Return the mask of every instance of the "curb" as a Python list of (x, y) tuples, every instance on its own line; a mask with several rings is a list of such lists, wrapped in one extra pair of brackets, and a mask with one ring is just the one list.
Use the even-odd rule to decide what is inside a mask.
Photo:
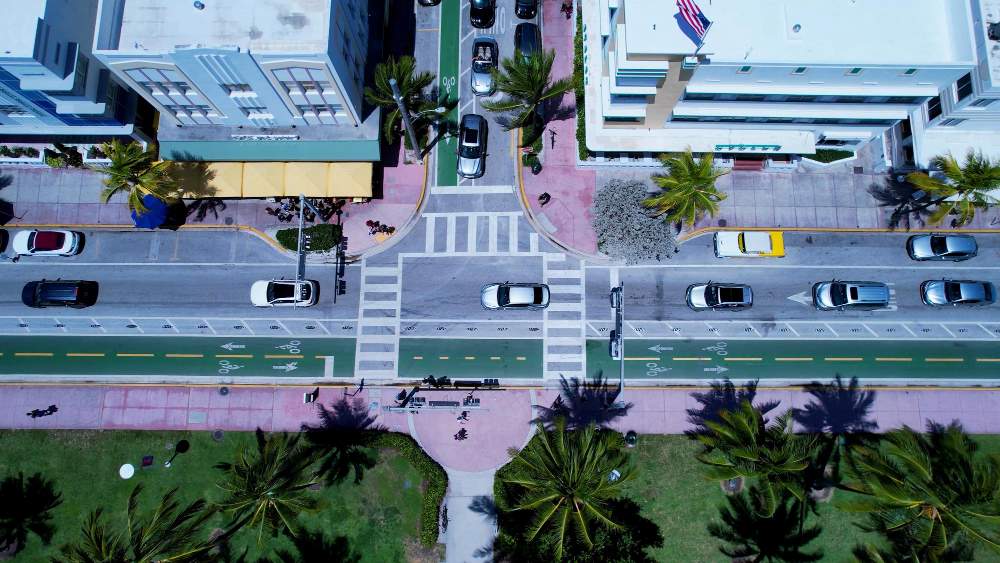
[(749, 227), (727, 226), (725, 227), (704, 227), (679, 235), (676, 239), (680, 242), (710, 233), (730, 231), (767, 231), (800, 232), (853, 233), (889, 233), (896, 234), (919, 233), (938, 233), (961, 234), (965, 233), (976, 234), (1000, 234), (1000, 229), (964, 229), (960, 230), (939, 228), (927, 228), (911, 229), (903, 231), (884, 228), (845, 228), (823, 227)]
[(429, 169), (430, 154), (426, 154), (423, 160), (424, 172), (424, 176), (419, 197), (413, 212), (403, 225), (397, 229), (397, 232), (381, 243), (377, 243), (373, 246), (358, 254), (349, 256), (346, 258), (348, 262), (355, 262), (367, 257), (376, 255), (390, 248), (394, 245), (417, 224), (419, 220), (426, 202), (427, 184)]

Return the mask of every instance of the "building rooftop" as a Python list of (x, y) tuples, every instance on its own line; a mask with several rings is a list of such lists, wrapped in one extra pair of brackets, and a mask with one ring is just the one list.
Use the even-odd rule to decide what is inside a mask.
[(327, 50), (332, 0), (202, 0), (203, 9), (198, 9), (192, 0), (124, 0), (120, 15), (120, 31), (117, 49), (123, 51), (144, 51), (163, 52), (178, 48), (201, 47), (236, 47), (257, 52), (322, 52)]
[(982, 19), (983, 33), (986, 38), (987, 49), (990, 51), (986, 54), (989, 61), (989, 69), (991, 82), (995, 85), (1000, 84), (1000, 42), (989, 39), (988, 30), (990, 24), (1000, 22), (1000, 0), (980, 0)]
[(27, 57), (33, 57), (35, 38), (39, 18), (44, 18), (47, 0), (19, 0), (17, 8), (6, 10), (0, 21), (0, 35), (3, 39), (0, 49), (0, 56)]
[[(700, 52), (715, 62), (814, 64), (915, 64), (926, 65), (976, 62), (970, 33), (971, 17), (967, 3), (957, 0), (701, 0), (697, 3), (712, 23)], [(662, 0), (627, 0), (624, 7), (629, 54), (693, 54), (697, 46), (682, 30), (676, 6), (665, 9)]]

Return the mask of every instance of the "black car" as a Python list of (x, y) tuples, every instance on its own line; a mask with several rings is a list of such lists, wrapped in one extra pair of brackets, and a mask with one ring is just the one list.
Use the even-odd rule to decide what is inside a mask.
[(8, 243), (9, 236), (6, 230), (0, 228), (0, 252), (5, 252)]
[(422, 5), (423, 6), (435, 6), (439, 4), (440, 4), (441, 0), (418, 0), (418, 4)]
[(473, 26), (479, 28), (487, 28), (492, 27), (495, 21), (496, 5), (496, 0), (470, 0), (470, 19)]
[(524, 19), (529, 19), (534, 18), (537, 14), (538, 4), (538, 0), (515, 0), (515, 5), (514, 10), (517, 17)]
[(56, 307), (60, 306), (76, 308), (85, 308), (95, 304), (98, 296), (98, 285), (97, 281), (72, 280), (44, 280), (28, 282), (22, 290), (22, 302), (26, 305), (33, 308)]
[(537, 25), (533, 23), (521, 23), (516, 26), (515, 30), (514, 43), (515, 51), (526, 59), (530, 59), (534, 54), (542, 52), (540, 31)]

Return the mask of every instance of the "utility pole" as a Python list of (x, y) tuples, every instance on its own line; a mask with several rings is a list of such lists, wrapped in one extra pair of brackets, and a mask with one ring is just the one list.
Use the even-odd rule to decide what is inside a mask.
[(612, 307), (615, 311), (615, 328), (611, 333), (609, 345), (609, 352), (612, 358), (619, 360), (619, 387), (616, 399), (616, 404), (623, 404), (625, 365), (624, 340), (624, 333), (623, 329), (624, 321), (624, 297), (623, 293), (624, 283), (620, 281), (618, 287), (612, 288), (610, 294), (610, 302)]
[(305, 278), (306, 253), (304, 235), (304, 213), (306, 206), (319, 217), (322, 214), (310, 203), (306, 199), (304, 195), (300, 193), (299, 200), (299, 219), (297, 244), (298, 254), (298, 261), (296, 275), (296, 281), (303, 281)]
[(417, 138), (413, 127), (409, 112), (404, 103), (396, 80), (390, 77), (389, 83), (392, 90), (392, 94), (401, 116), (411, 147), (411, 155), (420, 153), (420, 148), (417, 142)]

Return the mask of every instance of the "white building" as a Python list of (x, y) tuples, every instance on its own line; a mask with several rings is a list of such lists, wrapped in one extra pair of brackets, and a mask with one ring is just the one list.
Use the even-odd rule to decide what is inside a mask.
[(379, 159), (378, 111), (364, 111), (363, 88), (369, 43), (368, 0), (101, 0), (94, 53), (102, 62), (160, 112), (158, 139), (163, 157), (179, 160), (242, 161), (374, 161)]
[(138, 98), (129, 90), (121, 87), (91, 54), (98, 0), (19, 0), (5, 4), (0, 23), (0, 140), (85, 142), (113, 137), (144, 137), (133, 127)]
[(971, 146), (991, 154), (1000, 152), (1000, 108), (990, 104), (1000, 93), (994, 86), (994, 76), (1000, 79), (1000, 66), (991, 53), (1000, 46), (986, 37), (988, 21), (1000, 21), (1000, 0), (699, 0), (698, 5), (712, 23), (701, 46), (673, 3), (656, 0), (592, 0), (583, 4), (588, 148), (595, 151), (653, 152), (685, 150), (731, 154), (810, 154), (818, 148), (853, 149), (871, 141), (884, 142), (887, 158), (897, 167), (924, 166), (932, 156), (949, 151), (964, 154)]

